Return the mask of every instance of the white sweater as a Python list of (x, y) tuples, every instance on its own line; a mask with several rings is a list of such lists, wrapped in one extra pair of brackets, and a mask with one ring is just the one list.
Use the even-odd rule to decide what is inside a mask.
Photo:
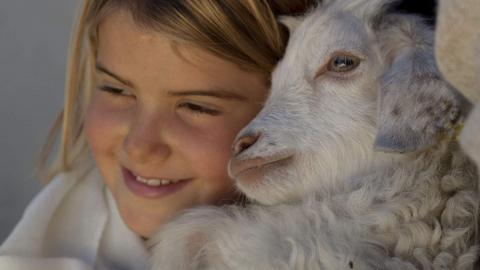
[(99, 173), (95, 170), (83, 177), (72, 173), (59, 175), (40, 192), (27, 208), (22, 218), (13, 231), (0, 248), (0, 270), (43, 269), (53, 270), (62, 269), (102, 269), (147, 269), (148, 253), (141, 239), (125, 226), (118, 212), (113, 198), (103, 183)]

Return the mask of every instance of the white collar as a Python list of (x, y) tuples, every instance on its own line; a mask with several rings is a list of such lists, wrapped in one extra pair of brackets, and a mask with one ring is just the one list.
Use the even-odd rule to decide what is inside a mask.
[(119, 215), (112, 197), (107, 190), (97, 170), (93, 170), (85, 176), (72, 173), (64, 173), (58, 176), (41, 191), (28, 207), (19, 223), (0, 248), (0, 256), (43, 257), (47, 258), (58, 257), (76, 258), (98, 269), (108, 269), (110, 265), (122, 269), (146, 269), (148, 253), (140, 238), (126, 227)]

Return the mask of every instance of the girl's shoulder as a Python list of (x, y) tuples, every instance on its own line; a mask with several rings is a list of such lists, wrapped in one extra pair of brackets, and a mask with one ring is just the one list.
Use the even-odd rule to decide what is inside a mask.
[[(33, 269), (32, 264), (40, 263), (57, 267), (39, 267), (45, 269), (147, 269), (146, 263), (148, 258), (148, 253), (141, 239), (124, 224), (119, 214), (114, 200), (104, 184), (97, 169), (89, 171), (87, 174), (65, 173), (59, 175), (43, 189), (29, 205), (22, 218), (12, 233), (0, 248), (0, 269)], [(3, 268), (8, 265), (16, 266)]]
[(104, 191), (104, 186), (97, 172), (94, 170), (82, 175), (77, 172), (62, 173), (57, 176), (34, 198), (25, 211), (21, 219), (12, 232), (0, 248), (0, 261), (5, 260), (9, 263), (22, 261), (18, 258), (27, 257), (60, 257), (77, 258), (83, 261), (94, 263), (97, 250), (96, 246), (100, 241), (101, 233), (108, 219), (108, 211)]
[(27, 257), (5, 256), (0, 256), (0, 269), (19, 270), (43, 269), (56, 270), (63, 270), (67, 269), (72, 270), (91, 270), (94, 269), (82, 261), (77, 259), (71, 258), (41, 258)]

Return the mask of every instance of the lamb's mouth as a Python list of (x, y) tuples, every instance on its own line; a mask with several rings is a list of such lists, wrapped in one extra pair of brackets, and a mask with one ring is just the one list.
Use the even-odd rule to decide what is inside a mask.
[(289, 153), (285, 153), (266, 157), (260, 157), (244, 160), (232, 159), (229, 163), (228, 167), (230, 176), (235, 179), (242, 178), (261, 178), (265, 173), (273, 168), (276, 168), (286, 166), (293, 158), (293, 154)]

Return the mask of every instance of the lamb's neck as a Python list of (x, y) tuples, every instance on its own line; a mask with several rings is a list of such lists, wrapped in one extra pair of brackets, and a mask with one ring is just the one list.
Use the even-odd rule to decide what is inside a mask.
[(347, 188), (353, 188), (361, 184), (364, 179), (372, 179), (379, 175), (387, 175), (396, 170), (402, 170), (407, 173), (415, 174), (423, 171), (434, 170), (441, 174), (442, 172), (438, 170), (442, 165), (443, 161), (449, 157), (451, 145), (447, 142), (438, 145), (427, 150), (409, 153), (389, 153), (372, 151), (371, 160), (364, 160), (364, 167), (357, 171), (352, 173), (347, 179)]

